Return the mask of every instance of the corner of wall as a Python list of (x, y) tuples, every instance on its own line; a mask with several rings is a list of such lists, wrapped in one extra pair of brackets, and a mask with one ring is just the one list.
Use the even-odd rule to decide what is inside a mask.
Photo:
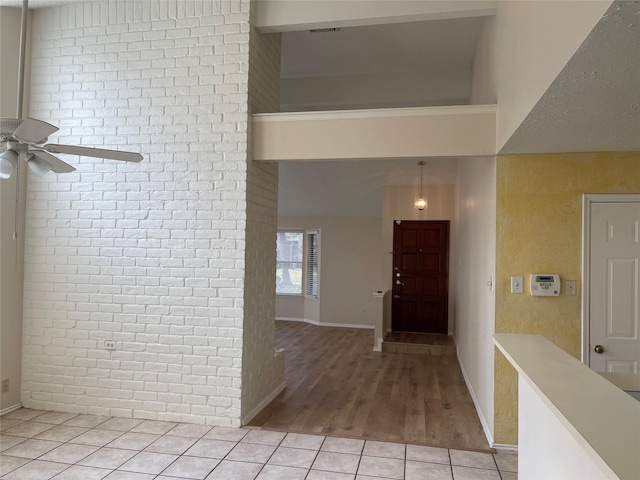
[(498, 92), (497, 139), (497, 151), (500, 151), (566, 65), (612, 3), (613, 0), (569, 2), (557, 1), (508, 1), (500, 2), (496, 22), (496, 37), (498, 58), (497, 71)]
[(498, 60), (496, 46), (496, 16), (486, 17), (480, 39), (477, 46), (474, 59), (472, 85), (469, 103), (474, 105), (491, 104), (497, 104), (497, 84), (498, 80), (497, 65)]
[[(275, 284), (278, 184), (278, 164), (274, 163), (253, 161), (251, 153), (251, 122), (249, 120), (249, 153), (247, 161), (247, 192), (246, 196), (247, 216), (246, 228), (244, 310), (243, 328), (241, 419), (244, 425), (284, 389), (284, 354), (275, 350), (274, 343), (276, 305)], [(248, 96), (248, 114), (279, 111), (279, 100), (280, 34), (259, 34), (251, 24), (250, 30)]]

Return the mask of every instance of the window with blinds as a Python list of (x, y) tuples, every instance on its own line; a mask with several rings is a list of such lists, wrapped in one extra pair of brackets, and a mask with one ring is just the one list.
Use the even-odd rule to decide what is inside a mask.
[(277, 235), (276, 287), (276, 295), (304, 295), (318, 298), (319, 286), (319, 230), (278, 230)]
[(277, 231), (277, 238), (276, 284), (276, 294), (285, 295), (302, 295), (303, 291), (303, 274), (304, 232), (300, 231)]
[(319, 264), (319, 231), (306, 231), (306, 295), (318, 298)]

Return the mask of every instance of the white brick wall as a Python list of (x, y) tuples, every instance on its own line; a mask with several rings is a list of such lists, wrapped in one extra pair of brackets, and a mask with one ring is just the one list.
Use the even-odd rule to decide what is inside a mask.
[[(22, 403), (27, 407), (131, 417), (239, 425), (241, 413), (243, 326), (245, 319), (245, 267), (247, 179), (247, 110), (249, 46), (249, 1), (121, 0), (35, 10), (30, 116), (52, 122), (61, 129), (50, 141), (140, 151), (146, 158), (137, 165), (104, 160), (67, 157), (78, 168), (75, 173), (29, 180), (27, 215)], [(105, 351), (105, 340), (116, 341), (117, 351)], [(271, 168), (268, 191), (275, 183)]]
[[(276, 394), (284, 387), (284, 353), (274, 353), (275, 303), (275, 275), (278, 189), (278, 164), (249, 161), (247, 176), (247, 221), (246, 244), (245, 317), (243, 333), (242, 402), (242, 417), (244, 421), (251, 419)], [(260, 34), (252, 28), (250, 38), (249, 81), (248, 88), (250, 113), (278, 112), (279, 107), (280, 48), (281, 34)]]

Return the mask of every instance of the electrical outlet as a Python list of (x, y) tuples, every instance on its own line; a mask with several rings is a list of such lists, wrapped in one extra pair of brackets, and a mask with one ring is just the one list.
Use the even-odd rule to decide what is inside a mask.
[(9, 379), (4, 379), (3, 381), (2, 379), (1, 389), (1, 393), (7, 393), (9, 390)]
[(108, 350), (116, 350), (116, 342), (114, 341), (105, 341), (105, 349)]

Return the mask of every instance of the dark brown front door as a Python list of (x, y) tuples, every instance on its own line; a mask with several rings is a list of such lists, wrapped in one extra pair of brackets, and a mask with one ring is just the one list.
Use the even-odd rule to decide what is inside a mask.
[(394, 221), (393, 250), (392, 326), (393, 331), (400, 331), (444, 334), (448, 334), (448, 267), (449, 221)]

